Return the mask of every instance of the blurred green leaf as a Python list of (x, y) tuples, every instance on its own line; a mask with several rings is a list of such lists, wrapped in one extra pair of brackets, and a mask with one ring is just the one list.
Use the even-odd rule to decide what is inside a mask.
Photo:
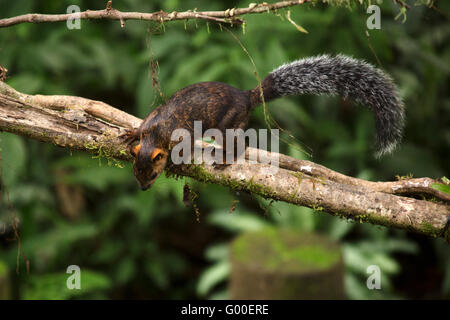
[(231, 213), (224, 211), (219, 211), (212, 214), (208, 217), (208, 221), (213, 225), (220, 226), (230, 231), (234, 232), (253, 231), (261, 229), (265, 227), (269, 226), (269, 222), (265, 221), (263, 218), (259, 217), (254, 214), (250, 213), (244, 213), (237, 210)]
[(96, 291), (107, 290), (111, 285), (110, 280), (105, 276), (100, 273), (88, 270), (81, 269), (80, 275), (81, 289), (69, 289), (67, 286), (67, 280), (70, 276), (70, 274), (62, 273), (56, 273), (40, 275), (35, 275), (26, 280), (23, 290), (22, 297), (27, 300), (56, 300), (76, 298), (80, 296), (85, 296)]
[(430, 186), (435, 189), (445, 193), (450, 194), (450, 186), (443, 184), (439, 184), (435, 183)]
[(135, 274), (135, 266), (134, 261), (128, 258), (122, 258), (119, 262), (116, 269), (116, 275), (114, 279), (118, 284), (123, 284), (129, 282)]
[(208, 294), (213, 287), (222, 281), (226, 279), (230, 271), (229, 261), (224, 261), (216, 264), (206, 269), (200, 278), (198, 282), (197, 288), (197, 292), (200, 296), (204, 296)]
[(9, 133), (1, 133), (0, 136), (1, 163), (1, 172), (4, 182), (7, 186), (11, 186), (16, 183), (20, 179), (23, 174), (27, 159), (27, 152), (23, 138)]
[(211, 246), (207, 249), (205, 254), (208, 260), (213, 261), (222, 260), (226, 260), (228, 257), (228, 250), (229, 252), (228, 244), (224, 243), (220, 244), (218, 244)]

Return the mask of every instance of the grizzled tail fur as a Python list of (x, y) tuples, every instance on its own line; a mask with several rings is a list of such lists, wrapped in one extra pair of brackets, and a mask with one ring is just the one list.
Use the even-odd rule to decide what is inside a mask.
[[(263, 80), (262, 85), (265, 101), (288, 95), (310, 94), (319, 95), (323, 94), (338, 95), (344, 98), (348, 98), (359, 104), (367, 105), (374, 113), (377, 136), (376, 143), (377, 157), (392, 151), (401, 139), (404, 123), (404, 105), (397, 92), (397, 88), (390, 77), (382, 71), (363, 61), (354, 59), (343, 55), (331, 56), (323, 55), (299, 60), (281, 66), (273, 71)], [(260, 86), (250, 91), (251, 105), (253, 107), (261, 103)]]

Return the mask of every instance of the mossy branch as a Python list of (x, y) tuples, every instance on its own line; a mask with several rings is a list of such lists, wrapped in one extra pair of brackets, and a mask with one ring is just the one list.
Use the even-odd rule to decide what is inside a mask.
[[(450, 241), (450, 231), (444, 232), (450, 213), (450, 208), (448, 194), (432, 188), (433, 184), (444, 183), (430, 178), (408, 179), (391, 182), (371, 182), (346, 176), (309, 161), (299, 160), (280, 154), (280, 167), (277, 172), (270, 170), (269, 165), (260, 163), (252, 164), (248, 163), (231, 165), (221, 169), (208, 165), (197, 165), (175, 166), (168, 169), (172, 173), (191, 177), (202, 182), (218, 184), (259, 195), (263, 197), (321, 210), (340, 217), (395, 228), (403, 229), (435, 237), (442, 237)], [(137, 128), (142, 120), (101, 102), (73, 96), (56, 96), (28, 95), (17, 91), (0, 81), (0, 131), (5, 131), (68, 148), (81, 150), (93, 153), (101, 153), (113, 158), (129, 161), (133, 159), (126, 145), (118, 136), (128, 128)], [(431, 198), (435, 201), (420, 200), (410, 196)], [(247, 154), (255, 150), (248, 148)]]

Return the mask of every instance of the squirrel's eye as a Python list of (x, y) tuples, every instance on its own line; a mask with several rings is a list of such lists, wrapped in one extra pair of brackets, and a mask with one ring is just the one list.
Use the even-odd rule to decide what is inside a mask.
[(162, 158), (162, 154), (160, 153), (156, 155), (153, 160), (154, 162), (158, 161)]
[(164, 155), (164, 151), (162, 149), (156, 148), (155, 148), (152, 153), (151, 155), (151, 159), (153, 162), (160, 161), (158, 160), (162, 159), (163, 155)]

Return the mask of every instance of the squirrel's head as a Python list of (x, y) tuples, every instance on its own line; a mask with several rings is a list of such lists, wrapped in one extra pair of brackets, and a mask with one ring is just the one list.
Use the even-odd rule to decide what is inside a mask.
[(133, 167), (135, 176), (141, 189), (146, 190), (152, 186), (155, 181), (160, 175), (166, 166), (168, 158), (168, 151), (162, 148), (156, 147), (151, 143), (147, 142), (146, 143), (147, 139), (141, 139), (139, 144), (131, 148), (131, 153), (135, 158)]

